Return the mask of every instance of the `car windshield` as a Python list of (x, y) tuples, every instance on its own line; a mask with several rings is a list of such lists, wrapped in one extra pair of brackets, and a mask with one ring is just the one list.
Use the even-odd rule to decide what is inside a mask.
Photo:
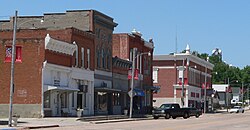
[(165, 109), (169, 109), (170, 108), (170, 104), (163, 104), (159, 107)]
[(239, 106), (235, 106), (232, 108), (238, 109), (241, 107)]

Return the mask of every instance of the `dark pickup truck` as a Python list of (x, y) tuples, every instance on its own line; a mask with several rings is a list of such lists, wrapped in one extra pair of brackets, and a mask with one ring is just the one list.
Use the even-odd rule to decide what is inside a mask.
[(154, 119), (158, 119), (160, 117), (165, 117), (165, 119), (168, 119), (172, 117), (174, 119), (178, 117), (183, 117), (185, 119), (189, 118), (191, 116), (195, 116), (197, 118), (202, 114), (201, 110), (199, 110), (195, 108), (180, 108), (179, 104), (163, 104), (158, 108), (153, 109), (152, 114), (154, 118)]

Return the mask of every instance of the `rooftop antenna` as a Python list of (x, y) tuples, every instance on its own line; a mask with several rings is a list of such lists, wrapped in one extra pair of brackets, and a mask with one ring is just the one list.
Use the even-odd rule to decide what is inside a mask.
[(176, 33), (175, 46), (175, 54), (177, 54), (178, 48), (177, 44), (178, 46), (177, 42), (178, 44), (177, 32), (177, 25), (176, 28)]

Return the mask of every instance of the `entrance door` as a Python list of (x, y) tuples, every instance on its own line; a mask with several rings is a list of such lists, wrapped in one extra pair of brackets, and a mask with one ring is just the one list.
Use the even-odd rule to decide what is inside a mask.
[(54, 116), (61, 116), (61, 112), (59, 111), (61, 111), (60, 100), (60, 93), (57, 93), (56, 98), (55, 107), (56, 111), (56, 115)]
[(98, 96), (98, 102), (97, 107), (99, 115), (100, 114), (108, 114), (108, 110), (107, 112), (108, 108), (107, 109), (108, 105), (108, 96), (107, 92), (97, 92)]

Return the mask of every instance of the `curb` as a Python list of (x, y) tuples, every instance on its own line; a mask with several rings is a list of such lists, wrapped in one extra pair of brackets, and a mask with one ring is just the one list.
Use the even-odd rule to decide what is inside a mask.
[(92, 121), (89, 123), (93, 124), (97, 124), (110, 123), (122, 122), (135, 121), (147, 120), (151, 120), (154, 118), (140, 118), (142, 119), (138, 118), (133, 118), (135, 119), (128, 119), (114, 120), (110, 120), (96, 121)]
[(48, 125), (44, 126), (30, 126), (16, 129), (18, 130), (22, 130), (35, 129), (47, 128), (60, 127), (59, 125)]

